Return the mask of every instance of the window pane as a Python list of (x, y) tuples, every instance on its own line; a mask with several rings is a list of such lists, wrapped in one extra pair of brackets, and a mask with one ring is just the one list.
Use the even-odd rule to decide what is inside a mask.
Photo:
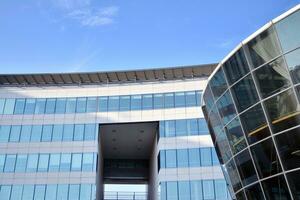
[(5, 99), (0, 99), (0, 114), (3, 114), (3, 112), (5, 104)]
[(83, 141), (84, 135), (84, 124), (75, 124), (74, 135), (74, 141)]
[(4, 172), (14, 172), (15, 169), (16, 155), (8, 155), (7, 154), (4, 168)]
[(184, 92), (176, 92), (175, 95), (175, 107), (184, 107), (185, 105), (185, 99)]
[(260, 184), (257, 184), (253, 185), (249, 187), (245, 188), (245, 192), (247, 196), (248, 199), (265, 199), (263, 195), (262, 190), (260, 186)]
[(62, 114), (64, 114), (66, 110), (66, 98), (58, 98), (56, 104), (56, 106), (55, 113)]
[(169, 120), (171, 121), (165, 121), (165, 136), (168, 137), (174, 137), (175, 135), (175, 121), (173, 120)]
[(39, 142), (41, 141), (42, 131), (43, 128), (42, 125), (33, 125), (32, 128), (31, 141), (34, 142)]
[(66, 184), (60, 184), (59, 186), (58, 184), (57, 193), (57, 200), (67, 200), (68, 198), (68, 185)]
[(119, 96), (110, 96), (108, 102), (108, 111), (118, 111), (119, 109)]
[(220, 68), (217, 73), (213, 76), (210, 82), (211, 89), (213, 94), (215, 98), (216, 99), (222, 95), (225, 91), (227, 89), (227, 85), (224, 74), (222, 68)]
[(71, 171), (81, 171), (82, 158), (82, 154), (72, 154), (72, 158)]
[(167, 193), (166, 188), (167, 190), (166, 186), (166, 182), (161, 182), (160, 185), (160, 200), (166, 200), (167, 196), (166, 198)]
[(12, 142), (19, 142), (21, 129), (21, 126), (11, 126), (10, 136), (9, 141)]
[(0, 194), (1, 200), (9, 200), (10, 198), (11, 190), (11, 186), (3, 185), (1, 187)]
[(14, 111), (14, 114), (22, 114), (24, 113), (25, 103), (25, 99), (23, 98), (21, 99), (16, 99)]
[(38, 159), (38, 154), (29, 154), (28, 157), (26, 171), (29, 172), (35, 172), (37, 171)]
[(147, 95), (143, 95), (142, 99), (143, 97), (142, 103), (143, 101), (142, 105), (143, 103), (143, 109), (145, 110), (149, 109), (153, 109), (153, 99), (152, 94), (145, 94)]
[(291, 197), (290, 197), (286, 182), (283, 175), (279, 175), (281, 176), (274, 177), (261, 182), (265, 195), (267, 199), (273, 199), (277, 200), (282, 199), (291, 199)]
[(177, 166), (176, 161), (177, 163), (176, 159), (177, 161), (176, 156), (176, 150), (166, 150), (166, 168), (176, 168), (176, 164)]
[(200, 152), (198, 148), (194, 148), (192, 149), (188, 149), (189, 166), (190, 167), (200, 167)]
[(216, 198), (214, 196), (214, 184), (212, 180), (203, 180), (203, 194), (204, 200), (208, 200)]
[(177, 120), (175, 121), (176, 125), (176, 136), (182, 136), (187, 135), (187, 127), (186, 120)]
[(167, 182), (167, 200), (178, 200), (178, 193), (177, 186), (177, 182)]
[(52, 114), (56, 111), (55, 110), (56, 99), (52, 99), (54, 98), (50, 99), (47, 99), (46, 102), (46, 106), (45, 113), (48, 114)]
[(208, 129), (207, 124), (204, 118), (200, 118), (202, 119), (198, 119), (199, 133), (200, 135), (207, 134), (209, 133)]
[(72, 141), (73, 139), (74, 125), (70, 124), (66, 124), (68, 125), (64, 125), (63, 136), (63, 141)]
[(281, 93), (280, 94), (265, 101), (266, 109), (270, 119), (272, 121), (272, 125), (274, 132), (279, 132), (295, 126), (299, 125), (300, 119), (300, 112), (299, 114), (300, 109), (299, 104), (294, 93), (291, 89)]
[(219, 162), (219, 161), (215, 148), (211, 148), (212, 154), (212, 162), (214, 166), (217, 165), (221, 164)]
[(25, 155), (19, 154), (17, 157), (16, 166), (15, 168), (15, 172), (24, 172), (26, 171), (27, 159), (27, 155)]
[(192, 106), (196, 106), (196, 95), (194, 91), (190, 91), (192, 92), (185, 92), (185, 99), (186, 105), (187, 107)]
[(241, 188), (242, 187), (241, 184), (239, 177), (239, 176), (238, 172), (234, 163), (234, 160), (229, 161), (225, 166), (225, 167), (227, 170), (228, 174), (230, 178), (231, 183), (233, 187), (233, 189), (235, 192)]
[(82, 184), (80, 188), (80, 200), (91, 200), (91, 185), (89, 184)]
[(131, 97), (131, 110), (141, 110), (141, 106), (142, 102), (141, 103), (142, 97), (141, 95), (134, 95), (132, 96)]
[(220, 115), (224, 125), (225, 124), (226, 124), (236, 116), (236, 111), (230, 94), (228, 90), (218, 101), (217, 104)]
[(211, 149), (209, 148), (202, 148), (200, 149), (201, 165), (204, 166), (211, 166), (212, 164)]
[(203, 199), (202, 188), (202, 182), (200, 181), (192, 181), (190, 182), (191, 192), (191, 200), (199, 200)]
[(205, 103), (205, 104), (207, 108), (208, 113), (212, 108), (214, 104), (214, 99), (210, 88), (210, 84), (208, 82), (207, 87), (207, 88), (204, 92), (204, 98), (203, 96)]
[(299, 179), (300, 175), (300, 170), (296, 170), (298, 171), (291, 172), (287, 174), (287, 177), (288, 181), (292, 194), (294, 197), (294, 199), (299, 199), (300, 195), (300, 183)]
[(287, 63), (288, 67), (290, 71), (293, 82), (296, 84), (300, 82), (300, 72), (299, 74), (300, 66), (300, 49), (296, 49), (298, 50), (292, 51), (292, 52), (285, 55), (285, 59)]
[(50, 184), (52, 185), (47, 185), (46, 191), (46, 195), (45, 200), (56, 200), (57, 186), (58, 185), (54, 185)]
[(21, 142), (28, 142), (30, 141), (31, 133), (32, 126), (30, 125), (23, 125), (21, 130), (20, 141)]
[(280, 50), (277, 38), (276, 39), (276, 34), (273, 27), (271, 27), (253, 39), (246, 45), (245, 44), (245, 49), (249, 58), (249, 60), (253, 67), (255, 68), (269, 61), (274, 58), (280, 54)]
[(187, 122), (187, 129), (188, 135), (198, 135), (198, 120), (196, 119), (188, 119)]
[(39, 159), (38, 168), (38, 172), (44, 172), (48, 171), (49, 155), (50, 154), (40, 154)]
[(225, 131), (230, 145), (233, 153), (237, 153), (244, 149), (247, 145), (245, 140), (243, 131), (242, 131), (240, 122), (238, 118), (236, 118), (225, 127)]
[(178, 169), (180, 167), (188, 167), (188, 150), (186, 149), (177, 149), (177, 165)]
[(80, 97), (82, 98), (77, 98), (76, 111), (76, 113), (82, 113), (86, 112), (86, 100), (88, 100), (84, 97)]
[[(21, 185), (13, 185), (12, 187), (10, 199), (13, 200), (21, 200), (22, 196), (23, 186)], [(1, 198), (2, 200), (2, 195)]]
[(70, 185), (69, 188), (69, 195), (68, 199), (71, 200), (79, 200), (79, 195), (80, 185)]
[(159, 158), (160, 160), (159, 159), (160, 165), (161, 168), (166, 168), (166, 159), (165, 150), (161, 150), (159, 154)]
[(35, 112), (33, 113), (38, 114), (43, 114), (45, 111), (46, 103), (46, 99), (37, 99), (36, 101)]
[(5, 155), (1, 155), (0, 153), (0, 173), (3, 172), (5, 161)]
[(44, 125), (43, 127), (42, 136), (42, 140), (43, 142), (47, 142), (51, 141), (52, 133), (53, 126), (51, 125)]
[(215, 180), (214, 183), (215, 189), (214, 187), (215, 191), (215, 195), (216, 195), (215, 199), (218, 200), (223, 200), (227, 199), (227, 186), (225, 180)]
[(49, 168), (49, 172), (54, 172), (52, 171), (58, 172), (59, 170), (60, 158), (60, 154), (52, 154), (50, 155)]
[(34, 185), (24, 185), (23, 190), (23, 192), (22, 196), (23, 196), (22, 200), (33, 200), (34, 192)]
[(164, 121), (160, 121), (159, 124), (159, 137), (165, 137), (165, 122)]
[(35, 188), (34, 196), (34, 200), (44, 200), (45, 195), (45, 191), (46, 187), (45, 185), (36, 185)]
[(24, 114), (33, 114), (35, 110), (36, 99), (26, 99), (25, 110), (24, 109)]
[(280, 21), (275, 25), (277, 30), (277, 33), (281, 43), (281, 46), (284, 52), (288, 51), (300, 46), (299, 31), (300, 33), (300, 12), (298, 11), (292, 14)]
[(130, 109), (130, 96), (121, 96), (120, 99), (120, 111), (129, 111)]
[(63, 133), (63, 125), (55, 125), (53, 126), (52, 141), (62, 141)]
[(3, 114), (13, 114), (14, 110), (15, 103), (15, 99), (6, 99), (4, 109)]
[(99, 103), (98, 110), (101, 112), (107, 112), (108, 108), (108, 97), (99, 97)]
[(196, 96), (197, 106), (200, 106), (202, 103), (202, 91), (196, 91)]
[(82, 171), (92, 171), (93, 169), (93, 159), (94, 161), (93, 156), (94, 156), (93, 153), (84, 153), (83, 156), (82, 167)]
[(190, 186), (189, 181), (182, 181), (178, 182), (178, 183), (179, 199), (189, 200), (191, 199), (190, 194)]
[(238, 51), (226, 61), (223, 68), (224, 68), (224, 71), (227, 77), (228, 82), (231, 84), (235, 82), (243, 76), (247, 74), (249, 72), (249, 68), (246, 59), (243, 49), (241, 49)]
[(88, 97), (87, 100), (87, 112), (97, 112), (97, 98), (95, 97)]
[(61, 154), (60, 167), (60, 171), (64, 172), (69, 171), (70, 171), (71, 163), (71, 154)]
[(239, 111), (240, 112), (244, 110), (258, 101), (258, 97), (251, 75), (249, 75), (243, 79), (237, 83), (237, 84), (232, 87), (232, 94), (236, 104), (237, 108)]
[(164, 102), (165, 100), (164, 107), (167, 108), (174, 108), (174, 93), (168, 93), (164, 95)]
[(96, 124), (86, 124), (85, 127), (84, 140), (87, 141), (95, 140), (96, 139), (95, 135), (96, 137), (96, 134), (98, 134), (96, 127)]
[(154, 109), (159, 109), (164, 107), (164, 98), (163, 94), (154, 94)]
[(76, 105), (76, 98), (67, 98), (66, 105), (66, 113), (75, 113)]

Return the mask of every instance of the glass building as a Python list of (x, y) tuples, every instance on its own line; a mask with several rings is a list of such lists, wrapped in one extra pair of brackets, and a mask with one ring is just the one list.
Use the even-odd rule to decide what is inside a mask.
[[(216, 66), (216, 64), (136, 71), (86, 73), (36, 74), (20, 74), (0, 75), (0, 200), (94, 200), (111, 199), (188, 200), (215, 199), (222, 200), (231, 199), (227, 187), (201, 108), (201, 96), (208, 77)], [(122, 197), (105, 190), (105, 184), (145, 184), (148, 188), (146, 194), (128, 194)]]
[(226, 180), (230, 184), (237, 199), (266, 199), (275, 200), (300, 199), (300, 76), (300, 4), (264, 26), (236, 47), (216, 68), (209, 78), (203, 97), (203, 109), (208, 125)]

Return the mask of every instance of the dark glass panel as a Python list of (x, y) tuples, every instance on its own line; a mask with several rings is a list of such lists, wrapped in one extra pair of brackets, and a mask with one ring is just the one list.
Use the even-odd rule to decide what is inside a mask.
[(243, 190), (241, 191), (240, 192), (236, 194), (236, 199), (239, 200), (245, 200), (246, 198)]
[(226, 163), (232, 156), (230, 148), (227, 137), (224, 131), (222, 131), (218, 137), (216, 139), (216, 146), (222, 151), (220, 151), (222, 159), (222, 161)]
[(267, 200), (289, 200), (291, 199), (287, 186), (286, 182), (283, 175), (280, 175), (266, 180), (261, 182), (263, 187), (264, 192)]
[(257, 176), (248, 150), (246, 149), (235, 157), (236, 164), (243, 184), (245, 186), (257, 180)]
[(288, 170), (300, 167), (300, 127), (297, 128), (289, 131), (288, 131), (275, 137), (275, 140), (277, 144), (278, 151), (282, 161), (283, 167), (287, 170)]
[(247, 74), (249, 72), (249, 68), (243, 49), (241, 49), (238, 51), (225, 62), (223, 67), (228, 80), (229, 84), (231, 84), (235, 82), (243, 76)]
[(238, 172), (234, 163), (234, 160), (231, 160), (230, 162), (225, 165), (226, 166), (225, 169), (226, 169), (228, 174), (233, 188), (235, 192), (241, 188), (242, 187), (239, 177)]
[(226, 132), (229, 143), (234, 154), (242, 150), (247, 146), (242, 129), (241, 128), (240, 122), (238, 118), (236, 118), (225, 127), (225, 132)]
[(249, 187), (245, 188), (245, 192), (248, 200), (260, 200), (264, 199), (263, 193), (260, 185), (258, 184), (254, 184), (256, 185), (253, 185)]
[(254, 74), (256, 78), (260, 92), (263, 98), (267, 97), (282, 90), (286, 88), (290, 85), (290, 76), (285, 63), (282, 57), (279, 58), (258, 69), (254, 72)]
[(268, 139), (253, 146), (251, 148), (252, 155), (258, 172), (261, 178), (264, 178), (281, 172), (282, 170), (280, 164), (272, 139)]
[(300, 36), (299, 38), (300, 30), (300, 11), (298, 11), (292, 14), (280, 21), (275, 25), (282, 48), (284, 52), (288, 51), (300, 46)]
[(258, 97), (256, 89), (253, 81), (251, 75), (249, 75), (243, 79), (237, 83), (237, 84), (232, 87), (232, 94), (236, 104), (238, 111), (240, 112), (244, 110), (254, 104), (259, 100)]
[(268, 127), (266, 119), (261, 106), (262, 105), (258, 104), (244, 113), (240, 116), (241, 122), (243, 126), (248, 142), (251, 144), (269, 136), (270, 136), (270, 131)]
[(246, 46), (245, 44), (245, 49), (249, 58), (249, 60), (253, 67), (255, 68), (271, 60), (280, 54), (280, 49), (277, 37), (273, 27), (270, 28), (263, 32), (255, 38), (250, 41)]
[(272, 123), (272, 127), (275, 133), (279, 132), (300, 124), (300, 107), (295, 95), (292, 89), (290, 89), (275, 96), (265, 101), (266, 109), (270, 119)]
[(210, 86), (213, 94), (215, 98), (216, 99), (222, 95), (220, 94), (223, 94), (227, 88), (227, 85), (222, 68), (221, 67), (211, 79), (210, 82)]
[(205, 90), (203, 98), (207, 108), (208, 113), (210, 110), (211, 110), (214, 103), (214, 99), (211, 92), (209, 84), (208, 83), (206, 90)]
[(230, 94), (228, 90), (217, 102), (218, 110), (223, 121), (223, 124), (226, 124), (232, 119), (236, 116), (236, 110), (235, 110), (233, 102)]
[(300, 170), (296, 170), (298, 171), (291, 172), (287, 174), (287, 178), (292, 194), (295, 200), (296, 199), (300, 199), (300, 178), (299, 180), (300, 174)]
[(298, 49), (294, 51), (285, 55), (285, 59), (286, 61), (291, 74), (292, 79), (295, 84), (300, 83), (300, 49)]

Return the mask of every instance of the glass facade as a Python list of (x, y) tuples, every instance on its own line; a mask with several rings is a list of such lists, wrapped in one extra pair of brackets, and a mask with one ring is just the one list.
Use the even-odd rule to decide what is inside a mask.
[[(300, 13), (299, 8), (277, 22), (273, 22), (263, 31), (247, 42), (242, 44), (240, 48), (224, 62), (220, 63), (210, 80), (204, 92), (204, 100), (203, 107), (211, 135), (214, 140), (218, 157), (229, 178), (228, 182), (232, 184), (237, 199), (299, 199), (299, 175), (300, 163), (299, 159), (300, 109), (299, 87), (300, 45)], [(230, 149), (224, 147), (225, 140), (229, 143)], [(231, 152), (231, 156), (226, 159), (227, 152)]]

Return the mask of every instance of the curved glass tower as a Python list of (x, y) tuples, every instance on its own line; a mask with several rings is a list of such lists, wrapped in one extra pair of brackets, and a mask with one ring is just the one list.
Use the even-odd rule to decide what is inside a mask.
[(223, 173), (232, 186), (236, 199), (300, 199), (300, 74), (300, 4), (264, 26), (236, 47), (217, 67), (210, 77), (203, 96), (204, 101), (202, 106), (219, 159), (223, 167)]

